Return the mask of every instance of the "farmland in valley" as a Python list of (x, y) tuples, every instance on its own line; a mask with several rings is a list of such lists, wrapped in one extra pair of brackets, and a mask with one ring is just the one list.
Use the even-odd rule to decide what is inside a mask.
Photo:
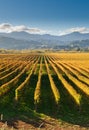
[[(15, 128), (18, 126), (15, 126), (17, 120), (20, 120), (32, 125), (35, 128), (41, 127), (41, 124), (44, 129), (47, 127), (50, 128), (47, 124), (47, 122), (46, 118), (49, 118), (53, 120), (53, 119), (60, 122), (60, 127), (62, 127), (63, 122), (65, 126), (65, 122), (71, 124), (70, 127), (75, 126), (77, 130), (76, 124), (77, 126), (82, 128), (87, 127), (88, 129), (89, 123), (89, 53), (71, 53), (73, 52), (67, 53), (37, 53), (33, 52), (35, 53), (21, 54), (0, 54), (0, 108), (1, 122), (5, 122), (7, 121), (9, 127), (13, 127)], [(49, 120), (48, 123), (50, 123)]]

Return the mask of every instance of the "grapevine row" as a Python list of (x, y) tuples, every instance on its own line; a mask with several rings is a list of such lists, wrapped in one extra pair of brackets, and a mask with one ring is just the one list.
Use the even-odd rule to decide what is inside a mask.
[(55, 102), (58, 104), (60, 100), (60, 95), (58, 90), (56, 86), (50, 73), (50, 70), (47, 62), (45, 58), (45, 63), (47, 70), (47, 72), (49, 79), (51, 87), (53, 93), (55, 98)]
[(28, 87), (28, 85), (30, 81), (31, 76), (39, 60), (39, 59), (31, 66), (33, 66), (30, 73), (29, 74), (25, 80), (15, 91), (15, 99), (18, 100), (20, 96), (21, 91), (23, 91), (24, 90), (27, 85)]
[(34, 101), (36, 105), (39, 104), (40, 100), (41, 89), (40, 91), (41, 87), (41, 82), (42, 70), (42, 59), (41, 57), (40, 66), (39, 72), (38, 79), (36, 87), (34, 94)]
[(66, 69), (63, 68), (65, 67), (63, 67), (57, 63), (53, 62), (67, 75), (67, 76), (75, 85), (83, 91), (83, 92), (89, 96), (89, 87), (85, 84), (80, 81), (69, 73), (68, 73)]
[(57, 75), (59, 79), (62, 83), (63, 85), (72, 97), (77, 104), (78, 105), (80, 105), (81, 99), (81, 95), (78, 93), (77, 92), (64, 78), (61, 73), (60, 74), (57, 68), (53, 62), (48, 58), (47, 58), (49, 63), (50, 63)]

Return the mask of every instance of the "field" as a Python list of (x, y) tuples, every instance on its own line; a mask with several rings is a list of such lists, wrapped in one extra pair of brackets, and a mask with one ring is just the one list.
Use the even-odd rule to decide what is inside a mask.
[(71, 53), (73, 52), (67, 53), (37, 53), (33, 52), (35, 53), (21, 54), (0, 54), (0, 130), (4, 129), (7, 130), (13, 129), (13, 130), (17, 129), (22, 130), (36, 130), (40, 129), (47, 130), (83, 130), (89, 129), (89, 53)]

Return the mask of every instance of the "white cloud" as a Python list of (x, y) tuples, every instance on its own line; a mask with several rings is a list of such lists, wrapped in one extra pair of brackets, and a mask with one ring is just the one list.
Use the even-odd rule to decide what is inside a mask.
[(16, 31), (18, 32), (23, 31), (30, 33), (39, 34), (45, 34), (47, 31), (36, 28), (31, 28), (27, 26), (24, 25), (14, 26), (11, 24), (7, 23), (3, 23), (1, 24), (0, 25), (0, 32), (4, 32), (8, 33)]
[(9, 29), (12, 25), (8, 23), (4, 23), (0, 24), (0, 29)]
[(76, 28), (71, 28), (66, 30), (60, 31), (59, 30), (59, 35), (64, 35), (74, 32), (87, 33), (89, 33), (89, 28), (83, 27), (74, 27)]
[(89, 28), (83, 27), (79, 27), (71, 28), (61, 31), (62, 30), (58, 31), (47, 30), (43, 30), (38, 28), (30, 28), (29, 26), (21, 25), (15, 26), (9, 23), (3, 23), (1, 24), (0, 25), (0, 32), (4, 32), (8, 33), (16, 31), (18, 32), (23, 31), (33, 34), (46, 34), (59, 35), (63, 35), (68, 34), (73, 32), (88, 33), (89, 33)]
[(4, 23), (0, 24), (0, 32), (9, 32), (11, 30), (12, 26), (11, 24), (7, 23)]

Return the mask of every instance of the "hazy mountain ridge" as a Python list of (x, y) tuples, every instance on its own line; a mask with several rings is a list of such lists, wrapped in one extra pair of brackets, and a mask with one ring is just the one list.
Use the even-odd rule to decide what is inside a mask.
[(0, 33), (0, 48), (11, 49), (29, 49), (44, 48), (61, 49), (62, 47), (62, 49), (67, 47), (68, 48), (72, 47), (72, 48), (76, 46), (81, 47), (89, 47), (89, 33), (85, 33), (85, 34), (77, 32), (75, 32), (65, 35), (60, 36), (56, 36), (48, 34), (41, 35), (37, 34), (30, 34), (26, 32), (22, 31), (23, 32), (19, 32), (5, 33)]
[(0, 35), (2, 35), (8, 37), (14, 38), (17, 39), (21, 39), (22, 41), (22, 39), (30, 41), (28, 40), (52, 40), (67, 41), (82, 40), (84, 40), (89, 39), (89, 33), (85, 33), (75, 32), (69, 34), (58, 36), (56, 36), (48, 34), (42, 34), (44, 35), (36, 34), (32, 34), (22, 31), (21, 32), (17, 32), (5, 33), (1, 33)]

